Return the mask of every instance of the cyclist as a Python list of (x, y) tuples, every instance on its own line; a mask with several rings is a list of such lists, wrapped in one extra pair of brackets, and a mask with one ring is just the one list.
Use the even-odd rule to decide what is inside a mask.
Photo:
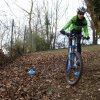
[[(69, 28), (70, 28), (70, 33), (73, 34), (82, 35), (82, 31), (84, 31), (84, 38), (85, 36), (87, 40), (90, 39), (88, 32), (87, 20), (86, 19), (84, 16), (85, 12), (86, 14), (86, 9), (83, 7), (79, 7), (77, 10), (77, 15), (73, 17), (72, 18), (63, 28), (60, 32), (64, 35), (65, 35), (65, 30)], [(77, 50), (81, 55), (81, 45), (80, 40), (81, 42), (81, 37), (77, 37)], [(69, 42), (70, 46), (72, 44), (72, 40), (70, 37)]]

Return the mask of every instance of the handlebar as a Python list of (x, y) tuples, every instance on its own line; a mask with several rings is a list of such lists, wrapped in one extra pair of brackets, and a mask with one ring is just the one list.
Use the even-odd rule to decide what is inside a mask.
[(89, 38), (82, 36), (84, 35), (80, 35), (69, 33), (68, 33), (63, 30), (59, 32), (64, 35), (65, 35), (70, 38), (74, 38), (79, 37), (84, 40), (84, 39), (89, 40), (91, 38), (87, 37)]
[(86, 38), (82, 35), (73, 34), (65, 32), (65, 34), (63, 34), (70, 38), (77, 37)]

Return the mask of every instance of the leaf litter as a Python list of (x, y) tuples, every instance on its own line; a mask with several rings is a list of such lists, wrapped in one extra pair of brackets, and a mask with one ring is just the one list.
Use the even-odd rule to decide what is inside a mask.
[[(4, 67), (4, 69), (1, 69), (0, 72), (0, 100), (99, 100), (100, 98), (100, 54), (100, 48), (98, 45), (98, 49), (93, 51), (89, 50), (85, 51), (85, 49), (82, 53), (82, 56), (84, 64), (83, 73), (81, 80), (80, 79), (79, 83), (72, 87), (73, 86), (69, 86), (65, 79), (66, 78), (65, 73), (65, 65), (67, 57), (67, 50), (56, 51), (52, 52), (42, 52), (25, 55), (16, 59), (16, 60)], [(27, 70), (29, 70), (30, 69), (34, 69), (36, 70), (36, 74), (35, 75), (31, 75), (27, 74)]]

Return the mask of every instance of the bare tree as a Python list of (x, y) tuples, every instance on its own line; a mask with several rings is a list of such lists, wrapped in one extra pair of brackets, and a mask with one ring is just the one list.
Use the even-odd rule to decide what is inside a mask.
[[(52, 45), (51, 47), (55, 48), (56, 39), (57, 35), (58, 27), (58, 23), (59, 21), (66, 11), (68, 6), (62, 8), (61, 6), (63, 1), (64, 4), (63, 0), (54, 0), (48, 1), (50, 0), (44, 0), (43, 3), (43, 10), (45, 18), (44, 17), (45, 21), (45, 30), (47, 41), (50, 45)], [(53, 44), (52, 43), (53, 41)]]
[(54, 37), (53, 48), (55, 48), (56, 39), (57, 33), (58, 22), (59, 16), (59, 11), (60, 13), (59, 9), (60, 11), (60, 6), (62, 2), (62, 0), (56, 0), (55, 7), (55, 23), (54, 27), (55, 27)]
[(32, 27), (31, 23), (32, 25), (32, 20), (33, 16), (31, 15), (35, 14), (33, 12), (33, 4), (35, 1), (33, 3), (33, 0), (30, 1), (31, 4), (30, 11), (28, 11), (16, 4), (18, 7), (28, 14), (28, 19), (29, 33), (29, 38), (30, 48), (30, 52), (35, 51), (36, 51), (36, 48), (35, 39), (32, 33)]
[(10, 55), (12, 58), (12, 54), (13, 50), (12, 51), (13, 47), (13, 33), (14, 23), (14, 19), (12, 20), (11, 33), (11, 46)]
[(90, 15), (92, 20), (91, 19), (91, 23), (93, 31), (93, 44), (97, 44), (98, 37), (100, 30), (99, 25), (100, 27), (100, 22), (98, 16), (96, 15), (93, 5), (94, 7), (93, 1), (94, 3), (94, 0), (90, 1), (91, 0), (84, 0), (86, 7), (87, 5), (87, 10)]

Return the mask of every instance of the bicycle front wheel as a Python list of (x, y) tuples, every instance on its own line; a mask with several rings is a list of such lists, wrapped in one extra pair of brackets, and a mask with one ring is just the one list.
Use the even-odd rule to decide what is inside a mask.
[[(82, 74), (83, 66), (81, 55), (77, 52), (75, 52), (71, 54), (71, 58), (69, 59), (68, 57), (66, 64), (66, 81), (69, 83), (67, 84), (74, 85), (79, 81), (79, 80)], [(68, 66), (69, 64), (68, 64), (70, 61), (70, 69)]]

